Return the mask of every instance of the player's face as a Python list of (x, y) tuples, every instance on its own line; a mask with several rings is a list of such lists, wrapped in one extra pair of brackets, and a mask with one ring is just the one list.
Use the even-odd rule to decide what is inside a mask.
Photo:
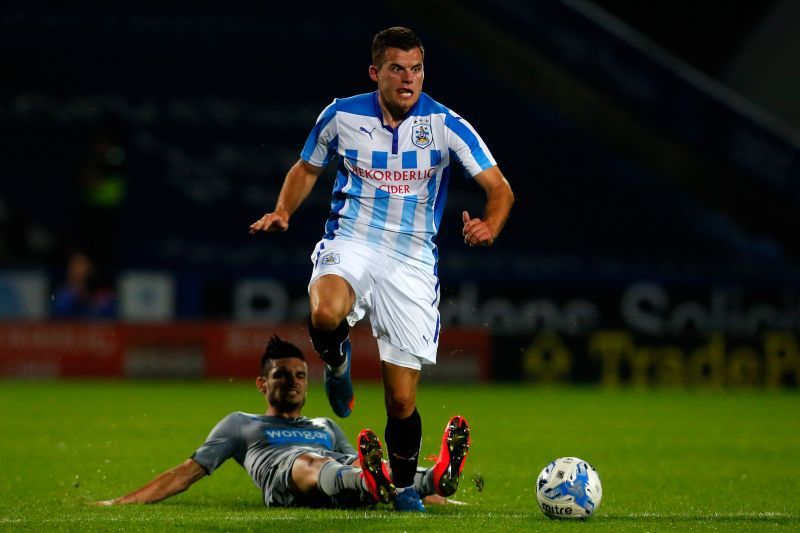
[(303, 360), (292, 357), (274, 360), (266, 376), (257, 378), (257, 386), (265, 395), (270, 406), (281, 412), (290, 412), (301, 409), (305, 402), (307, 390), (307, 366)]
[(406, 51), (396, 48), (388, 48), (385, 53), (384, 61), (379, 68), (374, 65), (370, 66), (370, 78), (377, 82), (380, 99), (383, 104), (395, 118), (400, 118), (407, 113), (418, 100), (421, 94), (424, 77), (423, 58), (422, 51), (418, 48)]

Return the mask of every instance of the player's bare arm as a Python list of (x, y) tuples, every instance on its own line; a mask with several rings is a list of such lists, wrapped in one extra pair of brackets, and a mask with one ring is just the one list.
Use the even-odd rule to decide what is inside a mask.
[(250, 233), (253, 234), (260, 231), (269, 232), (280, 232), (288, 230), (288, 223), (291, 216), (310, 193), (318, 177), (323, 169), (299, 159), (290, 169), (285, 179), (275, 208), (273, 212), (267, 213), (254, 223), (250, 225)]
[(112, 500), (97, 501), (94, 505), (103, 506), (130, 504), (136, 504), (155, 503), (187, 490), (191, 485), (207, 475), (206, 470), (198, 463), (192, 459), (188, 459), (180, 465), (164, 472), (142, 487), (128, 494)]
[(483, 218), (471, 218), (467, 211), (462, 212), (463, 231), (464, 241), (467, 245), (491, 246), (501, 231), (508, 217), (514, 201), (514, 195), (509, 183), (496, 165), (474, 176), (474, 179), (486, 193), (487, 199)]

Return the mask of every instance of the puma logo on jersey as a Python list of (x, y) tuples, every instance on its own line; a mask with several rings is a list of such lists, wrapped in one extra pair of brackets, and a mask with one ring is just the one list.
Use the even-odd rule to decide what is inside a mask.
[(373, 127), (372, 130), (368, 130), (364, 127), (362, 126), (359, 131), (360, 131), (368, 135), (372, 141), (373, 138), (372, 134), (376, 128)]

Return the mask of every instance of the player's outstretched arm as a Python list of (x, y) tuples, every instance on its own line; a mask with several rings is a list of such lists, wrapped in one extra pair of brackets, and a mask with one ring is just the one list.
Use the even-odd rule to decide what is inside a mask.
[(487, 198), (483, 218), (471, 218), (467, 211), (463, 211), (462, 215), (464, 243), (470, 245), (491, 246), (504, 226), (514, 202), (514, 195), (509, 184), (497, 166), (494, 166), (474, 176), (475, 180), (485, 191)]
[(287, 231), (289, 218), (310, 193), (317, 179), (323, 168), (312, 165), (301, 159), (292, 166), (285, 179), (275, 208), (273, 212), (267, 213), (254, 223), (250, 225), (250, 233), (253, 234), (260, 231), (268, 232)]
[(164, 472), (142, 487), (128, 494), (112, 500), (97, 501), (94, 505), (103, 506), (138, 503), (154, 503), (165, 499), (186, 490), (193, 484), (207, 474), (205, 469), (192, 459), (188, 459), (180, 465)]

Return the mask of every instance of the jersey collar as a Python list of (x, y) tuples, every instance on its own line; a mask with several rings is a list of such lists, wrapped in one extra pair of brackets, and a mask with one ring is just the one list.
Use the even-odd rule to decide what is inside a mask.
[(408, 111), (396, 128), (394, 128), (384, 123), (382, 110), (379, 101), (379, 94), (377, 90), (372, 93), (374, 94), (372, 98), (375, 116), (380, 120), (382, 127), (392, 132), (398, 128), (408, 117), (414, 115), (420, 103), (422, 97), (422, 93), (415, 104)]

